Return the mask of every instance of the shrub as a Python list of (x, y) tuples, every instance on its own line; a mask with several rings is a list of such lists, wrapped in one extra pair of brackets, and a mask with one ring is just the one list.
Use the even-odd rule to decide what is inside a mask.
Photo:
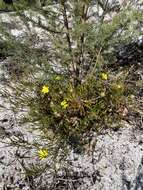
[[(127, 71), (114, 73), (108, 68), (108, 64), (116, 61), (115, 49), (119, 44), (123, 44), (136, 37), (138, 31), (136, 26), (142, 19), (141, 11), (129, 5), (125, 7), (108, 20), (107, 16), (114, 12), (111, 5), (108, 3), (104, 4), (99, 1), (95, 2), (90, 0), (70, 1), (60, 0), (57, 4), (52, 1), (47, 1), (47, 7), (35, 7), (27, 8), (24, 4), (24, 8), (30, 11), (25, 13), (22, 7), (17, 13), (24, 23), (29, 27), (29, 22), (44, 31), (44, 35), (43, 43), (47, 40), (47, 48), (36, 48), (35, 45), (39, 40), (35, 41), (34, 35), (28, 36), (22, 44), (19, 40), (14, 41), (13, 37), (7, 36), (7, 32), (3, 34), (9, 42), (15, 44), (15, 55), (11, 57), (14, 63), (21, 67), (24, 74), (19, 78), (12, 75), (8, 84), (2, 92), (3, 96), (10, 100), (11, 107), (15, 114), (22, 110), (21, 117), (16, 118), (23, 128), (25, 123), (29, 125), (33, 132), (37, 130), (40, 135), (40, 141), (32, 144), (40, 151), (40, 158), (51, 157), (55, 160), (55, 158), (59, 157), (63, 158), (66, 154), (68, 149), (72, 148), (77, 151), (83, 149), (88, 140), (90, 132), (100, 132), (102, 129), (111, 128), (128, 114), (128, 98), (132, 92), (126, 81)], [(95, 9), (95, 7), (100, 7), (102, 13)]]

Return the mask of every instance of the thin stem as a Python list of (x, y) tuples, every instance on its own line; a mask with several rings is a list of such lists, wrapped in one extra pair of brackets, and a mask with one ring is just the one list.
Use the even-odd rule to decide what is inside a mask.
[(74, 62), (73, 54), (72, 49), (72, 45), (70, 33), (69, 23), (67, 15), (67, 9), (66, 7), (65, 0), (61, 0), (61, 4), (63, 8), (62, 12), (63, 14), (64, 22), (64, 26), (66, 29), (66, 37), (68, 45), (69, 52), (71, 56), (72, 60), (71, 59), (72, 65), (71, 63), (73, 75), (73, 84), (75, 88), (76, 84), (76, 79), (77, 81), (76, 76), (76, 68)]

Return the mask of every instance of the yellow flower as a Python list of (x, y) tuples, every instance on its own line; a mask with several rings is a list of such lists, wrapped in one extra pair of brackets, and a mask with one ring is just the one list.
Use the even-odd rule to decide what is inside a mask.
[(56, 76), (55, 79), (56, 80), (61, 80), (61, 77), (60, 76)]
[(63, 100), (61, 103), (62, 108), (65, 109), (69, 106), (69, 105), (66, 100)]
[(40, 160), (44, 160), (46, 157), (47, 159), (48, 153), (47, 149), (42, 149), (38, 151), (38, 155)]
[(107, 80), (108, 78), (107, 74), (105, 73), (101, 73), (101, 79), (103, 80)]
[(44, 85), (42, 88), (41, 92), (44, 94), (49, 93), (49, 87)]

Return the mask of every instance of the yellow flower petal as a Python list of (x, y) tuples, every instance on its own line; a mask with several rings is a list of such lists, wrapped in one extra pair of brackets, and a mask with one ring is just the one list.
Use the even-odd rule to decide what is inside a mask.
[(101, 79), (103, 80), (107, 80), (108, 78), (107, 74), (105, 73), (101, 73)]
[(46, 149), (42, 149), (38, 151), (38, 156), (40, 160), (45, 160), (43, 159), (47, 158), (48, 154), (48, 150)]
[(49, 93), (49, 87), (44, 85), (42, 88), (41, 92), (44, 94)]
[(69, 106), (68, 102), (65, 100), (64, 99), (61, 103), (62, 108), (65, 109)]

